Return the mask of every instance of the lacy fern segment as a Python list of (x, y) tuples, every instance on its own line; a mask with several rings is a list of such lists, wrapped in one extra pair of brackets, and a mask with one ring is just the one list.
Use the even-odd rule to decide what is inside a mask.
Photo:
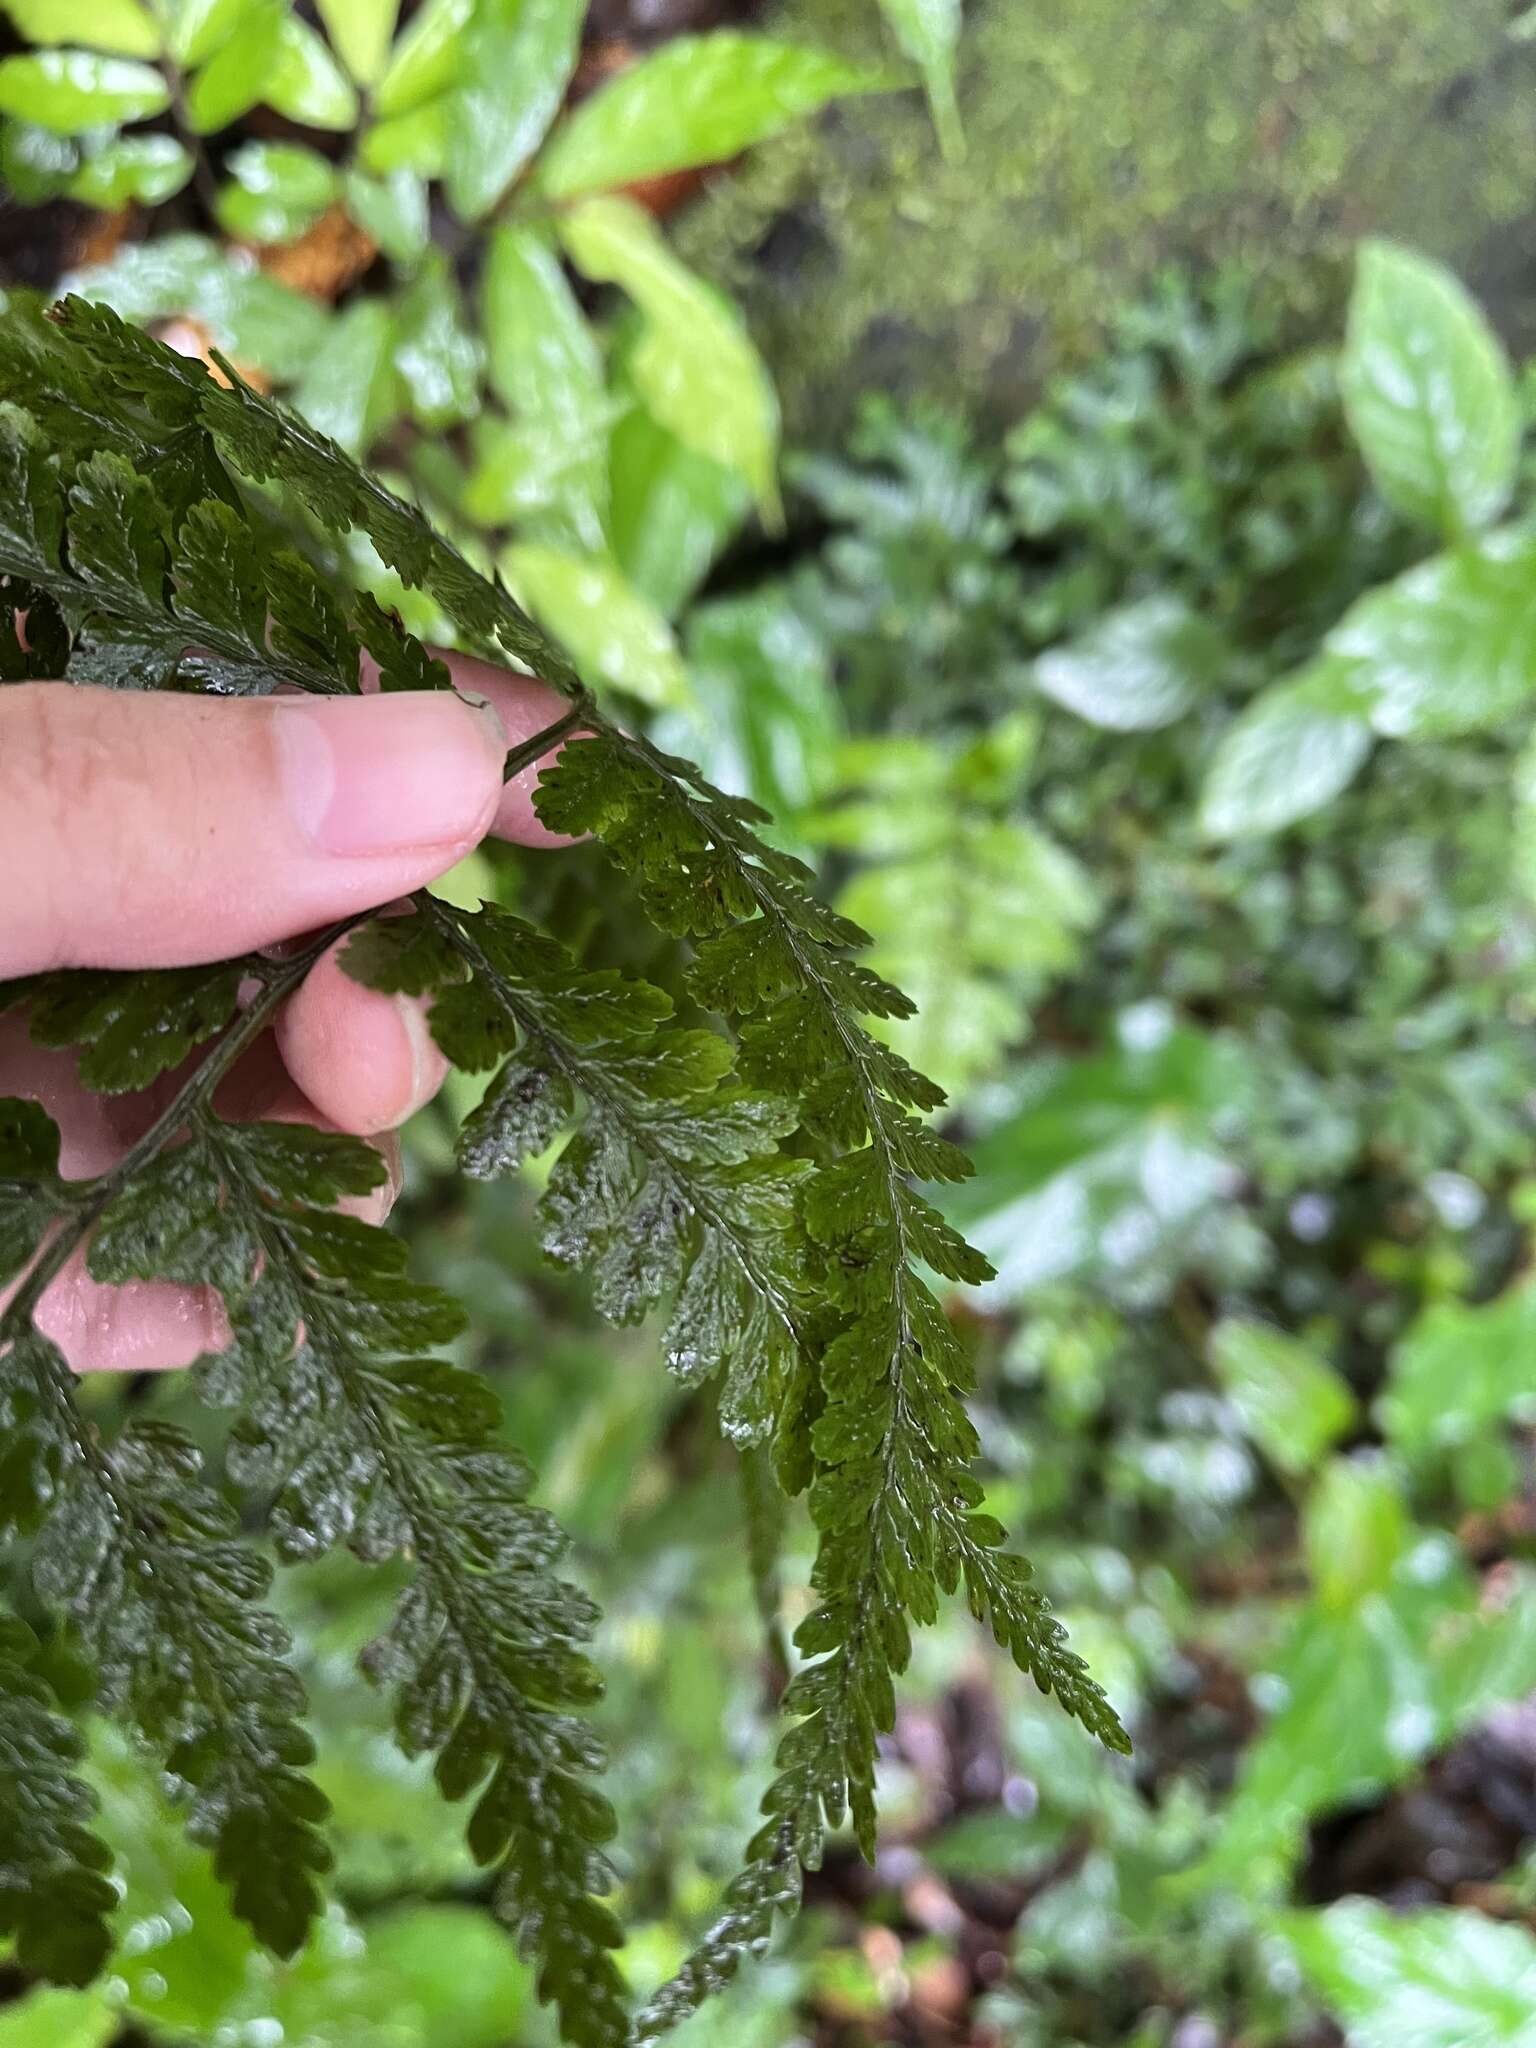
[[(964, 1354), (929, 1279), (976, 1283), (990, 1270), (916, 1189), (970, 1169), (924, 1118), (944, 1096), (864, 1024), (911, 1013), (906, 998), (855, 958), (865, 934), (812, 895), (808, 869), (758, 836), (763, 814), (611, 721), (512, 599), (314, 430), (237, 382), (223, 385), (100, 308), (69, 301), (51, 317), (21, 301), (0, 318), (0, 572), (7, 580), (0, 675), (243, 693), (357, 690), (365, 648), (388, 688), (444, 687), (444, 669), (371, 600), (337, 587), (335, 548), (355, 528), (406, 582), (428, 591), (469, 643), (534, 666), (571, 698), (572, 714), (512, 758), (518, 769), (573, 733), (536, 799), (548, 826), (598, 839), (658, 930), (691, 946), (685, 1003), (618, 971), (586, 968), (544, 932), (494, 905), (464, 910), (423, 894), (408, 915), (353, 922), (345, 967), (371, 987), (433, 997), (432, 1029), (449, 1060), (492, 1079), (459, 1136), (464, 1170), (494, 1178), (563, 1141), (541, 1207), (545, 1249), (588, 1272), (599, 1309), (621, 1323), (663, 1310), (668, 1365), (690, 1385), (720, 1374), (724, 1430), (751, 1458), (752, 1571), (772, 1626), (776, 1492), (806, 1495), (820, 1545), (766, 1818), (701, 1947), (635, 2024), (653, 2039), (760, 1949), (843, 1816), (872, 1853), (875, 1761), (911, 1636), (958, 1589), (1017, 1662), (1113, 1748), (1126, 1745), (1118, 1722), (980, 1501)], [(282, 1628), (260, 1605), (268, 1578), (183, 1438), (142, 1424), (105, 1446), (78, 1416), (65, 1363), (31, 1322), (45, 1284), (84, 1246), (97, 1279), (157, 1278), (219, 1289), (231, 1342), (196, 1375), (204, 1399), (233, 1414), (224, 1459), (229, 1480), (262, 1504), (278, 1558), (304, 1561), (336, 1545), (412, 1568), (391, 1627), (363, 1661), (393, 1693), (401, 1746), (433, 1753), (444, 1796), (473, 1799), (467, 1832), (575, 2045), (614, 2048), (630, 2036), (604, 1850), (614, 1819), (593, 1783), (604, 1758), (584, 1712), (597, 1697), (590, 1602), (557, 1575), (561, 1532), (527, 1497), (528, 1473), (497, 1441), (499, 1406), (485, 1384), (430, 1355), (461, 1326), (454, 1303), (408, 1278), (401, 1244), (338, 1206), (366, 1197), (384, 1170), (368, 1145), (292, 1126), (228, 1122), (217, 1085), (341, 927), (279, 963), (258, 958), (177, 973), (49, 975), (0, 991), (44, 1044), (76, 1048), (87, 1086), (126, 1092), (156, 1081), (168, 1104), (119, 1166), (92, 1183), (60, 1178), (56, 1132), (34, 1104), (0, 1104), (0, 1280), (18, 1283), (0, 1322), (0, 1510), (29, 1538), (35, 1591), (77, 1625), (110, 1705), (167, 1765), (248, 1920), (274, 1948), (294, 1948), (318, 1906), (324, 1819)], [(0, 1711), (25, 1724), (47, 1814), (33, 1859), (74, 1932), (35, 1963), (62, 1976), (86, 1970), (102, 1944), (99, 1852), (26, 1657), (0, 1647)], [(15, 1915), (13, 1865), (0, 1864), (0, 1912)]]

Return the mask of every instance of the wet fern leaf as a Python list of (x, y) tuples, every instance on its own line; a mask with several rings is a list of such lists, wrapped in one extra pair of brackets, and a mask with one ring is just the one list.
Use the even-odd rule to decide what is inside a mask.
[[(228, 1421), (224, 1468), (284, 1562), (346, 1546), (363, 1564), (395, 1559), (410, 1573), (391, 1625), (363, 1661), (391, 1697), (401, 1747), (432, 1755), (443, 1796), (465, 1802), (468, 1837), (574, 2048), (655, 2039), (763, 1948), (838, 1825), (873, 1853), (875, 1761), (916, 1627), (958, 1593), (1017, 1663), (1112, 1748), (1126, 1744), (1117, 1719), (980, 1501), (964, 1357), (934, 1282), (979, 1282), (989, 1270), (919, 1190), (970, 1170), (929, 1120), (943, 1094), (866, 1027), (912, 1006), (857, 958), (865, 934), (813, 896), (809, 871), (759, 836), (764, 815), (614, 722), (508, 594), (298, 417), (76, 299), (50, 311), (16, 294), (0, 328), (0, 686), (39, 673), (122, 688), (356, 691), (366, 650), (388, 688), (443, 688), (443, 666), (333, 571), (350, 531), (450, 617), (465, 645), (533, 667), (571, 699), (571, 715), (509, 760), (516, 769), (568, 738), (536, 798), (548, 826), (596, 838), (658, 931), (689, 950), (687, 1019), (649, 983), (583, 964), (547, 933), (493, 904), (466, 910), (423, 894), (401, 915), (352, 921), (293, 953), (172, 974), (42, 976), (0, 991), (43, 1044), (76, 1050), (86, 1085), (110, 1093), (157, 1084), (166, 1105), (127, 1161), (89, 1182), (61, 1178), (56, 1133), (35, 1103), (0, 1107), (0, 1447), (0, 1526), (27, 1536), (33, 1594), (78, 1633), (108, 1707), (168, 1773), (243, 1915), (280, 1952), (299, 1944), (320, 1903), (325, 1821), (282, 1629), (262, 1604), (269, 1574), (184, 1437), (142, 1422), (106, 1443), (80, 1420), (67, 1367), (34, 1318), (47, 1283), (82, 1256), (101, 1282), (156, 1279), (217, 1289), (231, 1334), (194, 1382)], [(432, 996), (432, 1029), (449, 1060), (490, 1080), (459, 1138), (464, 1171), (491, 1179), (558, 1145), (539, 1221), (549, 1256), (585, 1272), (602, 1313), (627, 1324), (657, 1314), (668, 1367), (690, 1386), (716, 1377), (722, 1425), (746, 1456), (753, 1573), (773, 1645), (781, 1496), (804, 1493), (818, 1538), (812, 1591), (763, 1824), (696, 1953), (633, 2021), (616, 1961), (600, 1746), (590, 1726), (592, 1605), (558, 1573), (563, 1540), (501, 1436), (492, 1391), (434, 1355), (462, 1326), (455, 1303), (410, 1279), (402, 1245), (358, 1216), (384, 1171), (368, 1145), (291, 1126), (227, 1121), (217, 1085), (322, 952), (345, 936), (345, 969), (372, 988)], [(32, 1966), (74, 1980), (100, 1952), (101, 1857), (69, 1779), (70, 1748), (23, 1655), (0, 1646), (0, 1711), (29, 1728), (23, 1787), (0, 1780), (0, 1841), (28, 1798), (57, 1817), (28, 1851), (58, 1907)], [(0, 1863), (0, 1914), (11, 1907), (14, 1864)]]

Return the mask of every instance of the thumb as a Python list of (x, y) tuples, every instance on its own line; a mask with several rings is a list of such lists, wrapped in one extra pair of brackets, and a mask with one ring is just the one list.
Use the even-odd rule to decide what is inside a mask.
[(496, 713), (446, 692), (318, 699), (223, 700), (39, 682), (0, 687), (0, 978), (57, 966), (160, 967), (203, 963), (262, 946), (404, 895), (451, 867), (484, 835), (498, 808), (506, 741)]

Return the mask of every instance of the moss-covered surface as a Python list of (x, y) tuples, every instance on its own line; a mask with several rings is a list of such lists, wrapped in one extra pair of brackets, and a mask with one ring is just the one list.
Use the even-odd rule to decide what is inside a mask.
[[(1052, 365), (1090, 341), (1105, 305), (1167, 260), (1242, 258), (1283, 277), (1303, 318), (1333, 292), (1341, 255), (1361, 232), (1392, 232), (1458, 264), (1518, 341), (1536, 339), (1536, 47), (1511, 31), (1512, 0), (971, 0), (963, 49), (962, 94), (970, 145), (965, 163), (943, 164), (916, 94), (861, 101), (756, 158), (712, 193), (681, 227), (688, 253), (743, 294), (780, 379), (794, 432), (835, 430), (856, 391), (869, 385), (975, 399), (1013, 412)], [(773, 26), (867, 55), (881, 48), (871, 0), (780, 0)]]

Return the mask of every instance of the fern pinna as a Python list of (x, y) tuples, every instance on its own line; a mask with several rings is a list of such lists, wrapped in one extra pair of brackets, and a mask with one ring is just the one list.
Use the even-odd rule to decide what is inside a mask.
[[(2, 675), (217, 692), (356, 691), (364, 649), (392, 688), (447, 687), (446, 671), (370, 598), (339, 582), (330, 549), (357, 530), (406, 584), (428, 593), (468, 645), (535, 669), (571, 698), (571, 713), (508, 759), (513, 772), (568, 738), (536, 801), (549, 827), (596, 837), (659, 931), (688, 943), (687, 991), (712, 1028), (680, 1026), (668, 994), (615, 971), (585, 968), (549, 935), (492, 903), (470, 911), (423, 894), (411, 915), (355, 921), (345, 964), (373, 988), (432, 995), (434, 1034), (452, 1062), (494, 1077), (459, 1138), (466, 1173), (504, 1175), (566, 1134), (541, 1207), (546, 1250), (586, 1270), (603, 1313), (630, 1322), (665, 1304), (667, 1364), (688, 1383), (720, 1374), (724, 1430), (751, 1458), (755, 1574), (770, 1588), (774, 1494), (806, 1494), (820, 1546), (765, 1817), (720, 1915), (680, 1974), (635, 2016), (617, 1963), (597, 1734), (589, 1600), (557, 1574), (563, 1539), (497, 1435), (497, 1405), (485, 1383), (431, 1355), (463, 1325), (454, 1301), (408, 1277), (402, 1243), (337, 1205), (374, 1187), (384, 1168), (361, 1141), (222, 1116), (218, 1084), (341, 927), (294, 953), (172, 972), (55, 974), (0, 988), (45, 1044), (78, 1048), (82, 1080), (102, 1092), (142, 1088), (201, 1053), (152, 1128), (99, 1179), (61, 1178), (56, 1130), (34, 1102), (0, 1105), (0, 1478), (0, 1513), (37, 1610), (69, 1622), (95, 1673), (98, 1704), (121, 1717), (168, 1774), (244, 1919), (278, 1953), (298, 1947), (322, 1899), (326, 1820), (283, 1626), (263, 1604), (271, 1569), (185, 1436), (139, 1421), (108, 1442), (81, 1416), (64, 1359), (32, 1321), (42, 1290), (83, 1243), (95, 1277), (212, 1283), (226, 1301), (232, 1343), (193, 1371), (202, 1398), (231, 1413), (224, 1476), (265, 1508), (270, 1552), (297, 1561), (344, 1543), (364, 1562), (404, 1558), (413, 1572), (386, 1636), (364, 1653), (407, 1752), (432, 1752), (445, 1797), (472, 1797), (467, 1834), (574, 2045), (655, 2039), (761, 1948), (843, 1817), (872, 1852), (875, 1759), (911, 1636), (957, 1588), (1020, 1665), (1112, 1747), (1126, 1742), (1115, 1716), (979, 1502), (963, 1352), (925, 1275), (974, 1283), (988, 1269), (917, 1189), (968, 1170), (924, 1117), (943, 1097), (865, 1026), (910, 1006), (856, 959), (864, 934), (810, 894), (808, 870), (758, 835), (764, 815), (610, 720), (510, 596), (299, 418), (78, 299), (51, 310), (18, 299), (0, 319)], [(35, 1636), (8, 1622), (0, 1636), (0, 1919), (26, 1969), (74, 1983), (103, 1965), (114, 1898), (69, 1725), (37, 1672)]]

